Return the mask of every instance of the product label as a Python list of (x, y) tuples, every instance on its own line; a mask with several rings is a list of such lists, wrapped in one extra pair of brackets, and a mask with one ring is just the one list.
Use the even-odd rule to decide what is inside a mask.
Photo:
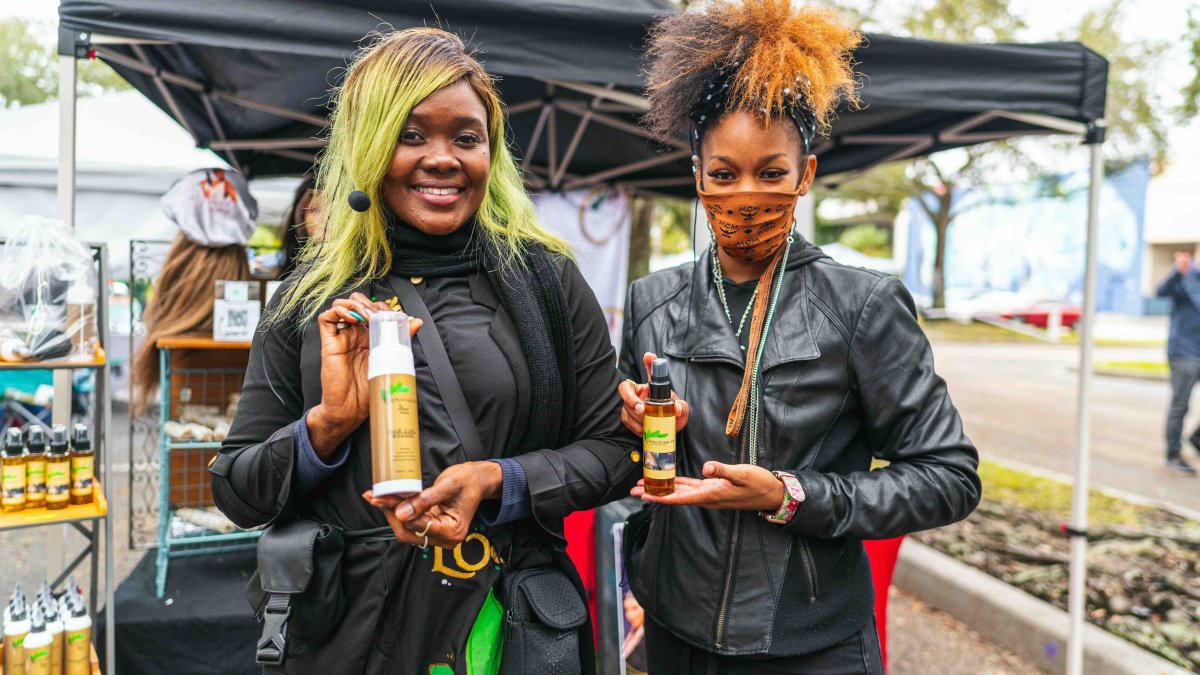
[(92, 494), (93, 478), (93, 457), (89, 456), (85, 457), (71, 457), (71, 494), (78, 496), (88, 496)]
[(24, 675), (51, 675), (51, 646), (46, 646), (25, 650), (25, 654)]
[(46, 462), (46, 498), (48, 502), (62, 502), (68, 499), (70, 491), (70, 458), (64, 458), (60, 460), (51, 460)]
[(643, 418), (643, 477), (659, 479), (675, 478), (676, 473), (676, 434), (674, 417), (653, 417), (648, 415)]
[(67, 641), (66, 652), (68, 673), (90, 673), (90, 628), (66, 633)]
[(46, 461), (43, 459), (35, 459), (29, 458), (26, 463), (27, 487), (27, 500), (39, 500), (46, 494)]
[(6, 506), (24, 504), (27, 484), (26, 477), (26, 466), (23, 462), (19, 464), (7, 465), (2, 466), (2, 479), (0, 479), (0, 490), (2, 490), (2, 497), (0, 497), (0, 503)]
[(398, 374), (386, 374), (372, 378), (369, 385), (371, 392), (371, 423), (373, 478), (376, 483), (392, 480), (407, 479), (421, 479), (421, 466), (417, 406), (416, 379), (414, 375)]
[(23, 643), (27, 636), (26, 634), (11, 636), (6, 634), (3, 651), (4, 657), (3, 659), (4, 673), (22, 673), (24, 664), (24, 654)]

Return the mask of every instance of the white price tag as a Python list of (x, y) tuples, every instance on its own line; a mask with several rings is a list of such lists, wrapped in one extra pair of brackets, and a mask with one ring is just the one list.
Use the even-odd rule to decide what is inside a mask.
[(231, 302), (246, 302), (249, 298), (249, 282), (244, 282), (224, 281), (225, 296), (224, 300)]

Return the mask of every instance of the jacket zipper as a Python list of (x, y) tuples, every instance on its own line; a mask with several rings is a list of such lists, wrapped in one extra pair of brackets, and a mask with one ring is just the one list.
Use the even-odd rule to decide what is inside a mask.
[(805, 538), (800, 539), (802, 560), (809, 584), (810, 595), (808, 602), (813, 603), (817, 601), (817, 588), (815, 575), (812, 563), (811, 563), (809, 547)]
[[(721, 601), (718, 612), (716, 629), (714, 636), (714, 646), (719, 650), (722, 646), (730, 598), (732, 590), (732, 582), (736, 567), (736, 556), (739, 539), (742, 511), (734, 511), (729, 544), (729, 555), (727, 559), (726, 573), (722, 589)], [(738, 458), (738, 463), (744, 462), (748, 437), (743, 429), (741, 436), (741, 447)]]

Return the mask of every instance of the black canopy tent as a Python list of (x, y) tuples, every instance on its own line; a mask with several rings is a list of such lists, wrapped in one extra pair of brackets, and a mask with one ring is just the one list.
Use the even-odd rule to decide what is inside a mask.
[[(263, 0), (235, 3), (207, 0), (167, 4), (156, 0), (62, 0), (60, 7), (61, 134), (60, 215), (73, 223), (75, 59), (99, 56), (189, 131), (199, 147), (208, 147), (250, 176), (297, 174), (310, 168), (324, 141), (328, 93), (363, 35), (384, 26), (442, 25), (479, 45), (489, 71), (500, 77), (516, 153), (523, 158), (528, 181), (536, 189), (572, 189), (607, 183), (660, 194), (691, 195), (690, 151), (684, 139), (652, 140), (636, 123), (646, 108), (639, 59), (648, 24), (675, 9), (665, 0)], [(830, 139), (815, 146), (823, 181), (885, 162), (972, 144), (1031, 134), (1067, 133), (1081, 136), (1092, 149), (1078, 416), (1078, 456), (1072, 531), (1085, 531), (1096, 218), (1100, 182), (1107, 61), (1078, 43), (956, 45), (873, 35), (856, 54), (863, 77), (862, 110), (842, 111)], [(1072, 551), (1071, 608), (1074, 621), (1067, 663), (1073, 673), (1081, 667), (1084, 537), (1075, 536)]]
[[(691, 182), (688, 145), (683, 139), (653, 142), (636, 124), (645, 107), (639, 61), (648, 23), (673, 10), (667, 0), (596, 0), (525, 2), (514, 0), (445, 0), (438, 2), (376, 0), (328, 1), (258, 0), (252, 3), (62, 0), (63, 48), (82, 57), (90, 52), (103, 59), (192, 134), (198, 146), (211, 148), (249, 175), (297, 174), (309, 168), (322, 143), (329, 91), (364, 35), (382, 26), (442, 25), (478, 44), (489, 71), (501, 77), (502, 95), (509, 105), (512, 139), (535, 188), (576, 188), (606, 182), (686, 196)], [(1107, 63), (1076, 42), (1027, 45), (956, 45), (873, 35), (857, 55), (864, 78), (862, 110), (843, 112), (830, 139), (816, 147), (823, 176), (855, 171), (886, 161), (991, 140), (1038, 133), (1083, 133), (1083, 125), (1102, 117)]]

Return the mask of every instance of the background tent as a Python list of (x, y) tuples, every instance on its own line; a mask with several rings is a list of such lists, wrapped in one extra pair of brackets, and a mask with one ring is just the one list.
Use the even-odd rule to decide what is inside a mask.
[[(250, 176), (297, 173), (309, 167), (322, 143), (326, 94), (360, 37), (385, 22), (397, 27), (439, 24), (466, 35), (484, 48), (489, 71), (503, 77), (502, 93), (509, 104), (515, 143), (535, 188), (578, 189), (613, 182), (642, 190), (690, 195), (689, 149), (682, 138), (651, 143), (634, 122), (646, 105), (641, 97), (638, 54), (648, 23), (674, 9), (664, 0), (365, 0), (257, 0), (252, 3), (164, 3), (153, 0), (62, 0), (60, 7), (60, 103), (64, 112), (60, 129), (59, 213), (69, 223), (74, 223), (74, 151), (75, 59), (95, 55), (108, 61), (140, 91), (175, 118), (201, 146), (215, 150)], [(1070, 608), (1074, 620), (1068, 654), (1068, 672), (1081, 671), (1093, 309), (1095, 290), (1096, 227), (1107, 61), (1079, 44), (993, 45), (949, 45), (876, 35), (859, 52), (864, 110), (843, 113), (831, 139), (814, 148), (825, 176), (860, 170), (886, 161), (1020, 135), (1043, 133), (1077, 133), (1092, 147), (1080, 365), (1077, 465), (1073, 510)]]
[[(463, 35), (480, 48), (489, 71), (500, 76), (504, 99), (509, 104), (513, 139), (536, 187), (575, 189), (605, 182), (687, 196), (691, 186), (689, 151), (684, 138), (656, 144), (635, 124), (646, 105), (641, 97), (640, 52), (648, 23), (674, 10), (666, 0), (471, 0), (395, 2), (391, 0), (316, 1), (268, 0), (215, 7), (212, 3), (163, 3), (152, 0), (62, 0), (63, 48), (104, 58), (145, 95), (176, 118), (201, 147), (212, 148), (251, 176), (305, 171), (321, 146), (328, 91), (364, 35), (386, 23), (398, 27), (440, 24)], [(816, 147), (823, 175), (853, 171), (885, 161), (1022, 134), (1081, 131), (1079, 124), (1102, 118), (1107, 62), (1077, 42), (1024, 45), (955, 45), (874, 35), (856, 55), (864, 75), (863, 110), (841, 115), (832, 138)], [(94, 33), (155, 41), (141, 44), (117, 44)]]

